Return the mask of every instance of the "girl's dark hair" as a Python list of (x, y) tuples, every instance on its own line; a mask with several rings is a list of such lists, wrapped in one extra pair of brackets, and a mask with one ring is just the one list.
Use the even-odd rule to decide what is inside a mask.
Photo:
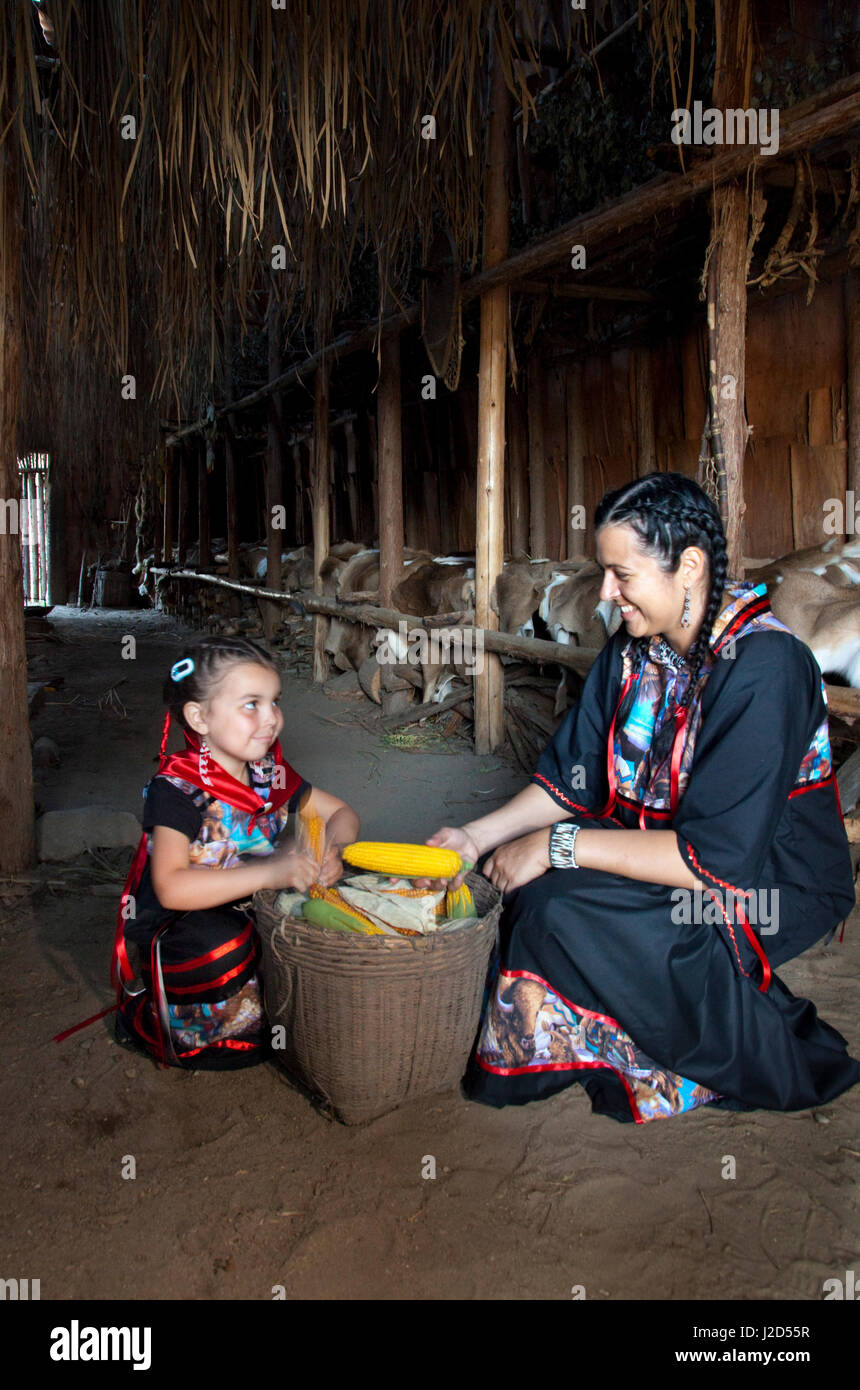
[(260, 644), (242, 637), (204, 637), (178, 654), (177, 663), (189, 658), (194, 664), (193, 671), (176, 681), (169, 674), (163, 686), (163, 699), (173, 719), (184, 728), (189, 728), (181, 712), (187, 702), (204, 702), (229, 666), (244, 663), (259, 664), (277, 672), (279, 668), (269, 653)]
[[(627, 525), (633, 530), (643, 551), (655, 558), (666, 573), (678, 572), (682, 551), (690, 545), (700, 547), (709, 556), (710, 592), (700, 632), (687, 657), (691, 678), (682, 703), (688, 705), (709, 648), (709, 639), (720, 608), (727, 570), (726, 540), (721, 520), (714, 502), (694, 480), (677, 473), (652, 473), (604, 495), (595, 511), (595, 532), (607, 525)], [(638, 639), (638, 657), (644, 658), (649, 638)]]

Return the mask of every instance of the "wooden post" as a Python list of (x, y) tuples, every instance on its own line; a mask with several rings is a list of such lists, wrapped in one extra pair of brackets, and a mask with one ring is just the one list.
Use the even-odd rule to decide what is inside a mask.
[(585, 423), (583, 393), (583, 365), (577, 362), (568, 366), (566, 382), (567, 464), (567, 494), (566, 555), (568, 559), (585, 558), (590, 520), (587, 513), (585, 485)]
[(380, 573), (380, 603), (390, 607), (393, 590), (402, 577), (404, 533), (403, 518), (402, 461), (402, 420), (400, 335), (392, 335), (382, 341), (377, 411), (378, 427), (378, 470)]
[[(277, 509), (283, 509), (283, 455), (282, 404), (279, 394), (273, 394), (268, 400), (266, 467), (267, 589), (278, 591), (281, 586), (281, 558), (284, 541), (284, 528), (275, 524), (280, 519)], [(268, 324), (268, 368), (270, 380), (280, 376), (282, 369), (280, 333), (282, 328), (276, 299), (271, 295), (269, 303)], [(278, 605), (264, 602), (260, 605), (265, 637), (270, 641), (281, 628), (284, 616)]]
[(294, 533), (296, 545), (301, 547), (305, 542), (305, 498), (303, 478), (303, 455), (301, 442), (295, 441), (292, 446), (295, 517), (295, 529)]
[(209, 493), (209, 476), (206, 465), (207, 450), (202, 441), (198, 451), (198, 540), (199, 552), (198, 569), (204, 571), (212, 568)]
[(20, 524), (21, 489), (17, 463), (17, 433), (20, 390), (22, 309), (21, 218), (16, 130), (7, 131), (11, 118), (6, 97), (0, 99), (0, 125), (8, 133), (0, 154), (0, 314), (0, 502), (3, 506), (4, 523), (0, 529), (0, 632), (0, 738), (4, 752), (0, 764), (0, 873), (20, 872), (32, 862), (34, 850), (34, 804), (27, 692), (27, 662), (25, 640), (20, 526), (11, 525), (11, 505), (18, 509), (17, 519)]
[[(498, 630), (498, 616), (491, 606), (491, 594), (504, 563), (504, 485), (507, 342), (509, 290), (502, 286), (481, 297), (480, 358), (479, 366), (475, 589), (477, 627)], [(485, 186), (485, 215), (482, 266), (488, 268), (506, 259), (509, 247), (510, 203), (507, 180), (511, 114), (510, 99), (497, 49), (493, 50)], [(505, 743), (503, 667), (498, 656), (484, 651), (483, 664), (478, 661), (474, 685), (475, 752), (479, 754), (491, 752)]]
[[(749, 216), (749, 199), (745, 183), (735, 182), (715, 188), (712, 198), (712, 235), (718, 238), (712, 261), (715, 296), (707, 311), (715, 317), (716, 357), (710, 372), (717, 386), (727, 494), (726, 535), (729, 579), (743, 579), (743, 463), (749, 431), (744, 411), (747, 251)], [(751, 10), (747, 0), (722, 0), (722, 24), (713, 89), (713, 105), (720, 109), (749, 106), (750, 47), (752, 43)]]
[(359, 507), (356, 456), (357, 452), (354, 425), (352, 419), (347, 419), (344, 424), (347, 464), (347, 481), (348, 503), (350, 516), (351, 540), (358, 540), (360, 535)]
[[(314, 593), (322, 595), (321, 565), (329, 553), (330, 531), (329, 498), (329, 419), (330, 367), (327, 360), (318, 369), (315, 380), (315, 406), (311, 461), (312, 508), (314, 557)], [(320, 684), (327, 678), (328, 662), (324, 649), (328, 628), (328, 619), (321, 615), (316, 615), (314, 621), (313, 681)]]
[(188, 514), (189, 470), (188, 445), (181, 447), (179, 463), (178, 510), (178, 531), (177, 562), (180, 567), (185, 564), (188, 541)]
[(170, 567), (174, 562), (173, 552), (175, 535), (175, 509), (174, 488), (176, 468), (175, 463), (176, 448), (172, 448), (167, 451), (164, 484), (163, 537), (163, 559), (165, 566)]
[(855, 498), (860, 499), (860, 270), (850, 270), (844, 279), (846, 331), (848, 456), (847, 477), (847, 487), (854, 491)]
[(528, 425), (529, 447), (528, 468), (530, 503), (529, 549), (533, 558), (547, 558), (545, 479), (545, 470), (543, 366), (537, 354), (533, 354), (529, 362), (528, 377)]
[(651, 351), (646, 345), (633, 349), (631, 362), (636, 450), (636, 476), (641, 477), (657, 470), (653, 389), (653, 377)]
[(164, 450), (160, 448), (155, 452), (152, 472), (151, 499), (153, 530), (153, 564), (156, 568), (162, 565), (163, 516), (163, 506), (161, 500), (160, 484), (162, 480), (161, 464)]
[(509, 496), (510, 500), (510, 551), (515, 558), (529, 554), (529, 493), (527, 460), (528, 448), (524, 395), (511, 390), (508, 395), (507, 414)]

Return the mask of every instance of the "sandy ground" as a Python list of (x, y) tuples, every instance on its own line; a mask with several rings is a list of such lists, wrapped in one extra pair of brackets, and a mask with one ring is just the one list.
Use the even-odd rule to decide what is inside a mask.
[[(860, 1268), (860, 1087), (819, 1112), (727, 1114), (707, 1110), (637, 1128), (594, 1116), (580, 1087), (535, 1105), (498, 1111), (468, 1103), (456, 1093), (410, 1104), (360, 1129), (330, 1122), (270, 1064), (234, 1074), (166, 1072), (116, 1046), (109, 1018), (57, 1046), (51, 1035), (111, 1003), (107, 973), (116, 903), (77, 891), (25, 895), (2, 909), (5, 1114), (1, 1275), (41, 1279), (41, 1298), (269, 1299), (280, 1284), (289, 1298), (567, 1299), (581, 1285), (588, 1299), (822, 1299), (823, 1281)], [(61, 746), (62, 766), (39, 774), (36, 796), (42, 809), (98, 803), (136, 812), (159, 740), (161, 678), (175, 652), (176, 625), (153, 613), (108, 614), (53, 610), (55, 638), (31, 646), (66, 682), (33, 723)], [(285, 749), (300, 770), (358, 807), (367, 838), (422, 839), (441, 822), (458, 823), (505, 800), (524, 780), (502, 757), (476, 758), (462, 741), (443, 751), (401, 752), (352, 720), (368, 717), (369, 705), (329, 698), (304, 679), (285, 682)], [(855, 911), (842, 945), (814, 949), (780, 972), (795, 993), (808, 994), (859, 1054), (860, 919)], [(121, 678), (128, 718), (98, 708), (98, 695)], [(136, 636), (137, 660), (122, 660), (121, 636)], [(435, 1158), (436, 1179), (421, 1178), (426, 1156)], [(135, 1159), (136, 1178), (122, 1178), (129, 1154)]]

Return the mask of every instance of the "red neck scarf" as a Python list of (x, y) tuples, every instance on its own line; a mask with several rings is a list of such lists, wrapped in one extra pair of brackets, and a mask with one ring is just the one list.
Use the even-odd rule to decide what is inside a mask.
[[(267, 801), (252, 788), (237, 780), (208, 755), (197, 734), (189, 730), (184, 730), (186, 747), (183, 753), (166, 754), (171, 719), (169, 711), (165, 718), (161, 742), (159, 767), (155, 775), (178, 777), (236, 809), (252, 813), (252, 819), (261, 813), (275, 811), (288, 802), (301, 784), (301, 778), (284, 759), (279, 739), (275, 741), (266, 756), (273, 755), (275, 769), (271, 784), (267, 790)], [(259, 769), (259, 763), (250, 765)]]

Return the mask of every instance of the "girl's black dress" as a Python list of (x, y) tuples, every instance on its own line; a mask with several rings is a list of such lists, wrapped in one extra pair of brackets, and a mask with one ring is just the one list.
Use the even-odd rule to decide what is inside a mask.
[(708, 891), (693, 893), (587, 869), (551, 870), (506, 898), (500, 960), (491, 976), (477, 1049), (467, 1077), (467, 1095), (495, 1106), (527, 1102), (581, 1081), (598, 1111), (639, 1123), (707, 1103), (730, 1108), (800, 1109), (829, 1101), (860, 1079), (859, 1064), (847, 1055), (845, 1039), (819, 1018), (811, 1002), (794, 997), (772, 971), (838, 927), (854, 906), (853, 875), (831, 762), (823, 684), (811, 652), (773, 617), (762, 585), (729, 587), (686, 723), (677, 710), (691, 676), (685, 662), (660, 638), (651, 639), (646, 656), (622, 630), (607, 644), (588, 676), (579, 706), (568, 714), (542, 755), (533, 780), (552, 796), (562, 812), (585, 826), (675, 829), (682, 857)]

